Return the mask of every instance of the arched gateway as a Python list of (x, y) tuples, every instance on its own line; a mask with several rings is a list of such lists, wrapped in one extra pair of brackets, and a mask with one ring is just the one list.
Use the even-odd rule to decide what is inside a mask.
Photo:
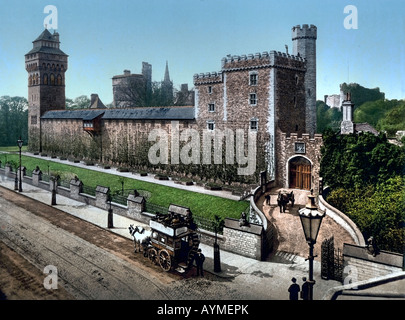
[(289, 161), (289, 188), (294, 188), (306, 190), (311, 190), (311, 168), (312, 170), (311, 162), (307, 159), (301, 156), (296, 156)]

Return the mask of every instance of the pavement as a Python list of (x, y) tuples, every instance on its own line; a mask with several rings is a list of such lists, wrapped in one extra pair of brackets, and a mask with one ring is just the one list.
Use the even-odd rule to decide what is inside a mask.
[[(260, 297), (267, 299), (288, 299), (288, 294), (287, 290), (291, 283), (291, 279), (295, 277), (301, 285), (303, 277), (308, 275), (308, 263), (303, 256), (299, 256), (296, 252), (289, 252), (281, 250), (277, 250), (271, 254), (266, 261), (260, 261), (222, 250), (220, 251), (221, 267), (221, 272), (214, 272), (213, 247), (205, 244), (199, 244), (206, 257), (204, 268), (208, 272), (214, 274), (219, 277), (231, 281), (252, 291), (250, 295), (255, 298)], [(57, 194), (55, 208), (92, 223), (111, 232), (118, 234), (126, 238), (132, 239), (128, 231), (129, 224), (147, 226), (137, 221), (117, 214), (113, 214), (113, 228), (107, 228), (108, 219), (106, 210), (91, 206)], [(332, 288), (341, 285), (339, 281), (325, 280), (320, 277), (320, 262), (314, 260), (314, 278), (316, 281), (316, 287), (314, 290), (314, 299), (322, 299), (325, 293)], [(22, 194), (36, 200), (49, 205), (51, 204), (51, 192), (24, 183)], [(0, 175), (0, 185), (12, 190), (14, 189), (14, 180)], [(275, 288), (269, 292), (269, 283), (264, 279), (271, 278), (271, 286)]]

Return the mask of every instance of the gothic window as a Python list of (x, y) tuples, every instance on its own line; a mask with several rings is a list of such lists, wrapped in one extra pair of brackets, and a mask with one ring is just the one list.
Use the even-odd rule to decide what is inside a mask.
[(50, 83), (51, 85), (55, 85), (55, 78), (54, 74), (51, 74), (50, 77)]
[(210, 103), (208, 106), (209, 113), (210, 112), (215, 112), (215, 104), (214, 103)]
[(258, 83), (258, 73), (255, 71), (249, 73), (249, 85), (254, 86), (256, 86)]
[(62, 85), (62, 76), (59, 74), (58, 73), (57, 80), (57, 85)]
[(43, 76), (43, 84), (46, 85), (48, 84), (48, 76), (49, 75), (45, 74)]
[(32, 86), (32, 75), (30, 75), (29, 78), (29, 86)]
[(257, 94), (255, 93), (250, 93), (249, 98), (249, 104), (253, 106), (257, 105)]

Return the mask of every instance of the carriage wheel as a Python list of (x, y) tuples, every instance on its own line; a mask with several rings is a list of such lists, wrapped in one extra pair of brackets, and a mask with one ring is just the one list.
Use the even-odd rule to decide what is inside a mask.
[(148, 257), (150, 261), (156, 264), (157, 264), (158, 260), (157, 262), (157, 252), (155, 248), (150, 248), (148, 251)]
[(170, 270), (172, 265), (171, 258), (170, 254), (164, 249), (162, 249), (159, 253), (159, 263), (162, 269), (167, 272), (168, 271)]

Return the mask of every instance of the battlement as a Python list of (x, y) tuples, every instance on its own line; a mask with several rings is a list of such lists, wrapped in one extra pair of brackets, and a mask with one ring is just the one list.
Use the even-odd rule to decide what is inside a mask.
[(217, 72), (213, 71), (215, 72), (211, 72), (196, 74), (195, 73), (193, 77), (195, 85), (196, 84), (216, 83), (222, 82), (222, 72)]
[(263, 60), (269, 60), (272, 56), (275, 57), (283, 57), (299, 61), (305, 61), (304, 57), (292, 55), (278, 51), (272, 51), (268, 52), (266, 51), (262, 53), (251, 54), (245, 55), (227, 55), (229, 56), (223, 58), (222, 61), (222, 67), (226, 66), (225, 65), (225, 64), (242, 62), (246, 61), (250, 61), (263, 62)]
[(316, 26), (311, 24), (309, 27), (308, 24), (303, 24), (303, 26), (298, 25), (293, 27), (292, 30), (292, 39), (293, 41), (297, 39), (317, 39), (317, 28)]
[(302, 142), (313, 142), (322, 143), (323, 139), (323, 138), (322, 134), (315, 133), (312, 137), (309, 133), (303, 133), (300, 135), (296, 133), (292, 133), (288, 134), (284, 132), (281, 132), (280, 134), (282, 141)]

